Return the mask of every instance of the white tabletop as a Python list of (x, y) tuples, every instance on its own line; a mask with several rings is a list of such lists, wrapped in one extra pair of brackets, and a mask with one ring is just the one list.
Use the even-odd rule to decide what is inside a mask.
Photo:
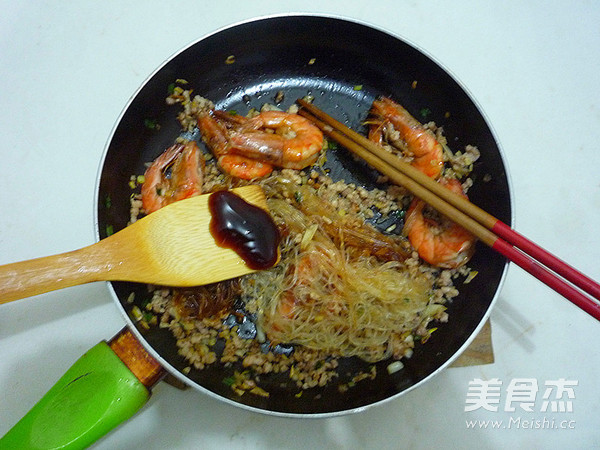
[[(203, 2), (186, 1), (22, 2), (0, 0), (0, 34), (0, 264), (67, 251), (93, 243), (94, 192), (99, 161), (113, 124), (133, 92), (157, 66), (181, 47), (218, 28), (256, 16), (293, 11), (338, 14), (370, 23), (408, 39), (428, 52), (467, 86), (491, 121), (505, 154), (513, 181), (517, 229), (594, 278), (600, 279), (600, 175), (600, 4), (596, 2), (481, 1), (407, 2), (294, 1), (280, 2), (255, 1)], [(424, 385), (392, 401), (358, 414), (329, 419), (307, 420), (270, 417), (226, 405), (193, 390), (180, 391), (162, 382), (141, 412), (95, 445), (97, 449), (284, 448), (428, 448), (445, 445), (467, 448), (589, 448), (600, 442), (598, 322), (513, 265), (491, 316), (496, 362), (490, 365), (447, 369)], [(86, 350), (120, 330), (125, 324), (105, 285), (98, 282), (0, 306), (0, 434), (4, 434)], [(499, 411), (465, 410), (470, 380), (501, 381)], [(511, 386), (520, 382), (536, 382), (539, 388), (530, 413), (525, 402)], [(561, 379), (575, 383), (558, 398), (556, 388), (543, 398), (551, 383)], [(570, 408), (572, 412), (552, 411), (552, 406)]]

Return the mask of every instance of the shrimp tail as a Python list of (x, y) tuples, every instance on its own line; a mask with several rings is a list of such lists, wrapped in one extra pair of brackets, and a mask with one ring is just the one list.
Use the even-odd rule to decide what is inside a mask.
[(221, 121), (216, 120), (212, 113), (202, 115), (198, 119), (198, 126), (202, 136), (202, 139), (212, 153), (217, 157), (227, 154), (229, 149), (228, 138), (228, 131)]
[[(375, 121), (385, 119), (382, 129), (390, 125), (398, 132), (401, 139), (404, 143), (404, 147), (401, 151), (413, 157), (412, 165), (430, 177), (435, 179), (439, 178), (442, 172), (444, 164), (443, 155), (443, 147), (436, 139), (433, 133), (427, 129), (418, 121), (403, 107), (389, 98), (383, 97), (373, 102), (371, 112)], [(376, 142), (382, 139), (382, 134), (378, 132), (373, 132), (373, 138)], [(394, 142), (388, 142), (392, 145), (398, 147)]]

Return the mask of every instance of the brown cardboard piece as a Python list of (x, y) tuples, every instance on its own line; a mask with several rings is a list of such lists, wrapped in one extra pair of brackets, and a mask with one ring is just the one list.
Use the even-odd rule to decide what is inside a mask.
[(491, 325), (489, 319), (479, 333), (469, 346), (450, 367), (460, 367), (490, 364), (494, 362), (494, 358), (491, 334)]

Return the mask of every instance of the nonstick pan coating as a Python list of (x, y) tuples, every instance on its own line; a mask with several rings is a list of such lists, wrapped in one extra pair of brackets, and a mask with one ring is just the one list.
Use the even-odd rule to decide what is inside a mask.
[[(213, 100), (218, 108), (233, 109), (242, 114), (267, 102), (274, 103), (277, 92), (283, 91), (285, 96), (280, 106), (285, 109), (298, 98), (311, 94), (316, 105), (354, 129), (360, 130), (372, 101), (380, 95), (391, 96), (420, 119), (433, 120), (444, 129), (450, 147), (456, 152), (468, 144), (476, 145), (482, 154), (473, 171), (474, 186), (469, 192), (472, 201), (506, 223), (511, 223), (511, 199), (505, 165), (496, 139), (477, 106), (461, 85), (432, 59), (408, 43), (385, 32), (357, 22), (330, 17), (297, 15), (271, 17), (246, 22), (221, 30), (194, 43), (172, 57), (149, 78), (128, 104), (118, 122), (108, 143), (99, 178), (97, 219), (99, 239), (105, 237), (109, 226), (116, 231), (126, 226), (129, 219), (130, 175), (143, 173), (145, 163), (154, 159), (182, 133), (175, 117), (180, 108), (165, 104), (168, 88), (176, 79), (186, 79), (195, 93)], [(470, 265), (479, 272), (470, 284), (459, 285), (460, 295), (448, 306), (449, 322), (440, 326), (425, 345), (417, 344), (412, 358), (404, 361), (404, 369), (389, 376), (386, 361), (376, 364), (377, 378), (363, 381), (342, 394), (334, 381), (329, 387), (307, 390), (298, 398), (296, 385), (285, 375), (263, 377), (264, 387), (271, 395), (267, 398), (251, 395), (238, 396), (223, 382), (234, 370), (217, 366), (183, 375), (180, 370), (189, 365), (178, 354), (174, 338), (168, 330), (153, 327), (149, 330), (138, 329), (128, 315), (133, 306), (142, 307), (148, 296), (145, 286), (131, 283), (110, 283), (111, 289), (130, 326), (150, 351), (175, 375), (196, 388), (236, 405), (273, 414), (323, 416), (356, 411), (394, 397), (419, 384), (448, 364), (472, 339), (487, 317), (506, 270), (506, 260), (480, 243)], [(328, 152), (327, 165), (333, 177), (369, 187), (374, 186), (375, 174), (361, 163), (355, 161), (342, 149)], [(371, 365), (351, 357), (341, 363), (339, 383), (347, 382), (346, 373), (357, 369), (370, 370)], [(126, 302), (131, 292), (136, 292), (134, 304)]]

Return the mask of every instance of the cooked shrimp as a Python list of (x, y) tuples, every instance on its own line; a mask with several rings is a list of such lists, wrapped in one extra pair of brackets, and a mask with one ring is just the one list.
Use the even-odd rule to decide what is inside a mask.
[(198, 146), (193, 140), (185, 144), (177, 144), (170, 147), (158, 157), (146, 171), (144, 177), (145, 179), (141, 189), (143, 209), (149, 214), (173, 202), (187, 198), (201, 193), (203, 180), (204, 160), (200, 156)]
[[(373, 102), (371, 111), (373, 118), (370, 122), (369, 139), (381, 145), (385, 139), (391, 145), (402, 151), (407, 156), (413, 156), (411, 164), (416, 168), (432, 178), (439, 178), (443, 168), (443, 148), (431, 131), (426, 129), (405, 109), (400, 105), (388, 98), (384, 97)], [(395, 136), (394, 131), (399, 135), (399, 139)]]
[(226, 172), (235, 177), (241, 178), (246, 180), (250, 180), (267, 176), (274, 170), (272, 165), (234, 154), (225, 154), (218, 159), (220, 165)]
[(229, 131), (223, 123), (217, 120), (210, 114), (202, 115), (198, 120), (198, 126), (201, 132), (204, 141), (208, 147), (215, 156), (220, 167), (226, 172), (233, 176), (248, 180), (259, 178), (269, 175), (273, 171), (273, 166), (269, 164), (242, 156), (230, 153), (229, 136)]
[(312, 164), (316, 161), (323, 146), (324, 141), (322, 132), (308, 120), (300, 115), (278, 111), (265, 111), (232, 129), (229, 140), (230, 152), (280, 167), (300, 170)]
[[(476, 239), (473, 235), (460, 226), (442, 217), (427, 217), (426, 205), (422, 200), (414, 199), (406, 215), (404, 230), (411, 244), (417, 251), (420, 257), (431, 265), (444, 268), (455, 268), (465, 264), (471, 257), (474, 251)], [(441, 179), (440, 183), (457, 194), (467, 197), (459, 181), (455, 179)]]

